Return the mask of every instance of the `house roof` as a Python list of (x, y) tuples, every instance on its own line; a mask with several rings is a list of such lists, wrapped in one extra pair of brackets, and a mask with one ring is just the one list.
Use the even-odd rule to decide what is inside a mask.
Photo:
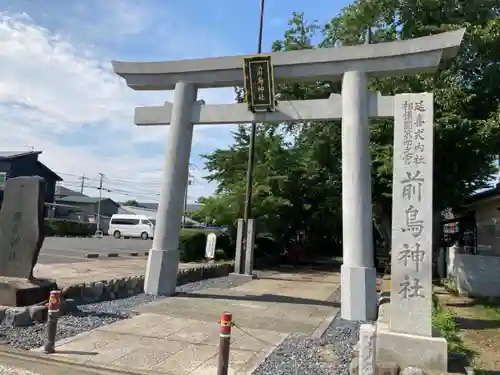
[(63, 178), (61, 177), (49, 168), (46, 165), (39, 161), (37, 161), (37, 164), (39, 168), (45, 171), (49, 174), (53, 176), (56, 181), (63, 181)]
[(104, 201), (108, 200), (115, 204), (115, 205), (119, 206), (120, 205), (112, 200), (113, 199), (107, 198), (103, 198), (101, 199), (97, 197), (79, 196), (67, 196), (63, 197), (60, 197), (56, 198), (56, 202), (75, 203), (91, 204), (95, 204), (99, 202), (99, 200)]
[(42, 153), (42, 151), (0, 151), (0, 159), (9, 159), (21, 157), (29, 155), (34, 155), (32, 154), (38, 155)]
[(65, 187), (57, 184), (55, 194), (61, 196), (86, 196), (86, 195), (79, 192)]
[[(43, 151), (0, 151), (0, 160), (5, 160), (14, 159), (30, 155), (40, 155)], [(37, 160), (36, 165), (42, 170), (53, 177), (57, 181), (61, 181), (64, 179), (58, 175), (44, 164)]]

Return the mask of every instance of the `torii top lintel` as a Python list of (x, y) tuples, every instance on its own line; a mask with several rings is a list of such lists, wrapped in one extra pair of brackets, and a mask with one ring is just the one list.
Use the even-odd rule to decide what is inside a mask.
[[(425, 72), (434, 72), (441, 60), (453, 58), (457, 53), (466, 29), (459, 30), (414, 39), (375, 44), (333, 48), (328, 48), (270, 53), (274, 69), (276, 82), (298, 82), (322, 80), (338, 80), (345, 71), (364, 71), (370, 76), (386, 76), (409, 75)], [(244, 55), (230, 57), (222, 57), (161, 62), (132, 62), (112, 61), (114, 72), (126, 80), (128, 86), (136, 90), (172, 90), (177, 82), (182, 81), (196, 84), (198, 88), (242, 86), (244, 80), (242, 69)]]

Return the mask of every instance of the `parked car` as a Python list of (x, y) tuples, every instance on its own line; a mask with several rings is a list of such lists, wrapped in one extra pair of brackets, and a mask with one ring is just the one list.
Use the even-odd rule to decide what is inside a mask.
[(151, 218), (144, 215), (122, 214), (116, 214), (112, 216), (109, 224), (108, 235), (118, 239), (122, 237), (139, 238), (146, 240), (154, 237), (154, 231), (156, 222), (154, 218)]

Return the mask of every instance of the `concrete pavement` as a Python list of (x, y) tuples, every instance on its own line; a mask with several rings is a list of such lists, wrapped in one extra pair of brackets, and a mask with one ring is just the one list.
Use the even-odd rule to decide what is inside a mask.
[(207, 289), (156, 301), (138, 308), (139, 316), (84, 333), (57, 343), (57, 353), (49, 358), (60, 358), (90, 365), (101, 365), (111, 369), (132, 371), (141, 373), (170, 375), (191, 374), (217, 374), (218, 321), (223, 311), (231, 312), (236, 325), (233, 329), (229, 374), (250, 374), (282, 340), (292, 333), (301, 333), (319, 338), (339, 310), (339, 274), (334, 272), (307, 271), (298, 273), (265, 272), (261, 278), (230, 289)]
[(127, 371), (128, 372), (120, 371), (118, 372), (111, 369), (104, 369), (96, 366), (84, 365), (72, 362), (58, 361), (54, 361), (50, 358), (41, 354), (13, 348), (6, 346), (0, 346), (0, 375), (66, 375), (70, 374), (79, 375), (137, 375)]
[(53, 237), (46, 237), (42, 248), (40, 254), (38, 263), (40, 264), (84, 262), (93, 261), (85, 257), (85, 253), (95, 253), (100, 254), (100, 258), (106, 259), (107, 253), (112, 252), (118, 253), (120, 257), (129, 258), (130, 252), (139, 252), (139, 256), (144, 256), (144, 253), (150, 249), (152, 244), (152, 240), (130, 239), (118, 239), (108, 236), (101, 238), (75, 238)]

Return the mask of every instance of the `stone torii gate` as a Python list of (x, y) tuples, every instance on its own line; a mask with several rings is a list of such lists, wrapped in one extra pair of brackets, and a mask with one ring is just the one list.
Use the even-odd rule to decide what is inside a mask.
[(179, 256), (178, 247), (184, 196), (188, 178), (189, 160), (192, 142), (193, 124), (224, 124), (323, 120), (342, 119), (342, 153), (343, 263), (341, 271), (341, 313), (343, 318), (353, 320), (374, 320), (376, 316), (376, 274), (373, 265), (371, 178), (368, 118), (389, 118), (394, 116), (394, 98), (368, 92), (368, 78), (416, 74), (436, 71), (441, 60), (452, 58), (456, 55), (464, 33), (464, 29), (416, 39), (385, 43), (344, 47), (270, 53), (276, 83), (293, 82), (335, 81), (342, 80), (342, 95), (333, 95), (328, 99), (278, 102), (274, 113), (251, 113), (246, 104), (207, 105), (202, 101), (197, 101), (197, 89), (202, 88), (231, 87), (242, 86), (244, 82), (243, 65), (245, 56), (222, 57), (164, 62), (112, 62), (114, 71), (126, 80), (127, 85), (135, 90), (174, 90), (174, 103), (165, 102), (164, 106), (136, 108), (135, 123), (140, 126), (153, 125), (170, 125), (155, 234), (146, 272), (145, 293), (171, 295), (175, 293)]

